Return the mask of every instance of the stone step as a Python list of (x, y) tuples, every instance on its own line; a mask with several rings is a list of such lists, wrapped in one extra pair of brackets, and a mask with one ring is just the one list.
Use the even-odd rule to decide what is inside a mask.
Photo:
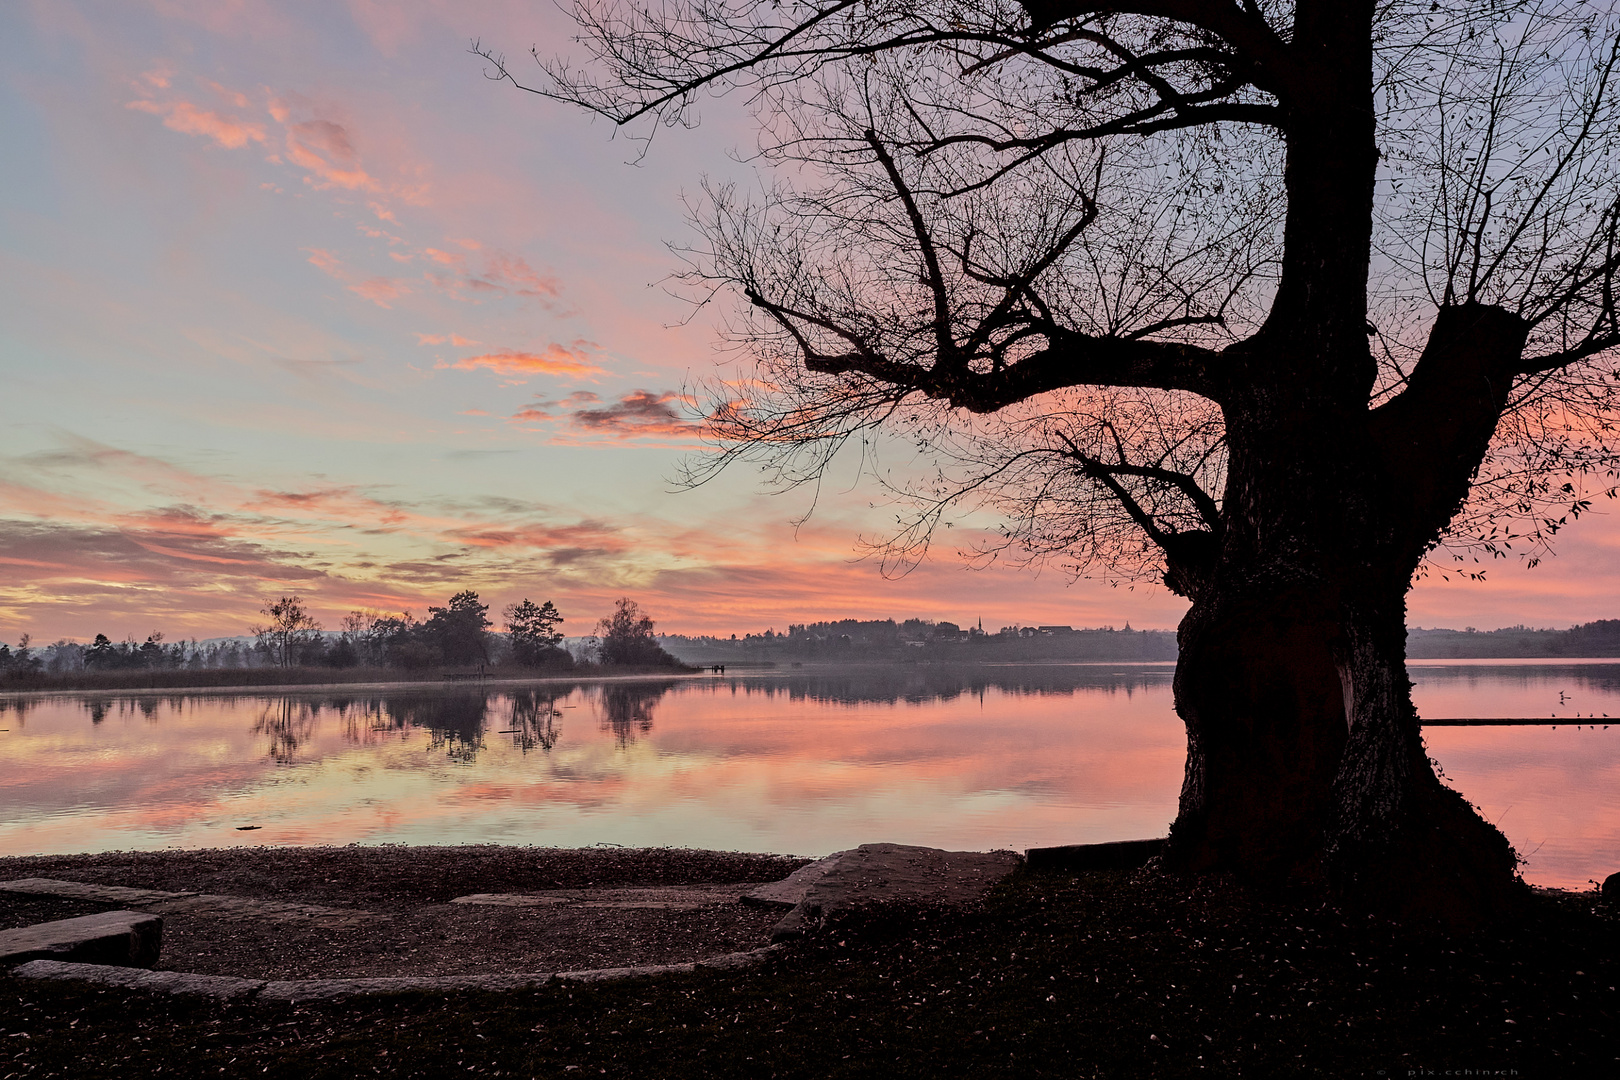
[(120, 966), (149, 967), (157, 961), (161, 944), (162, 918), (148, 913), (120, 910), (61, 920), (0, 932), (0, 965), (18, 964), (38, 959)]

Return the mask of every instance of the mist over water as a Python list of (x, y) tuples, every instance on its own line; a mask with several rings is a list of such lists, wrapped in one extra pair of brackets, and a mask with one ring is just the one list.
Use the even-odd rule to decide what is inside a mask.
[[(0, 854), (273, 844), (475, 843), (664, 845), (817, 854), (878, 840), (962, 849), (1016, 848), (1162, 835), (1174, 814), (1185, 751), (1184, 730), (1172, 711), (1169, 663), (831, 668), (768, 674), (466, 686), (345, 687), (302, 693), (60, 694), (0, 700), (0, 805)], [(1577, 888), (1620, 868), (1620, 815), (1611, 804), (1620, 776), (1620, 664), (1413, 663), (1418, 709), (1425, 718), (1547, 717), (1547, 727), (1428, 728), (1424, 737), (1446, 777), (1515, 842), (1533, 883)]]

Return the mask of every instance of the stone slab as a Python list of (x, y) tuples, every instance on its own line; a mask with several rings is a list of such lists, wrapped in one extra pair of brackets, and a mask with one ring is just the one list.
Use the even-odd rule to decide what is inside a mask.
[(353, 925), (376, 917), (374, 913), (356, 909), (342, 909), (309, 904), (224, 895), (132, 888), (44, 878), (28, 878), (0, 882), (0, 891), (124, 904), (162, 915), (195, 915), (276, 923), (316, 923), (327, 926)]
[(452, 899), (451, 904), (515, 907), (532, 907), (562, 905), (589, 908), (669, 910), (692, 910), (734, 904), (741, 898), (745, 885), (716, 886), (707, 885), (579, 890), (552, 890), (518, 894), (472, 894)]
[(741, 900), (746, 904), (768, 907), (792, 908), (803, 901), (810, 886), (821, 879), (835, 864), (842, 852), (808, 864), (795, 871), (785, 879), (760, 886), (744, 894)]
[(27, 878), (0, 882), (0, 891), (34, 895), (45, 895), (65, 898), (139, 906), (197, 895), (189, 892), (175, 892), (42, 878)]
[(814, 929), (828, 917), (843, 910), (884, 903), (967, 906), (981, 902), (990, 889), (1020, 865), (1019, 856), (1009, 852), (950, 852), (932, 848), (890, 844), (868, 844), (829, 857), (827, 866), (805, 889), (803, 897), (773, 930), (772, 941), (790, 940)]
[(34, 960), (12, 969), (15, 976), (31, 979), (86, 982), (146, 991), (182, 995), (199, 995), (224, 1000), (234, 1000), (255, 995), (265, 984), (264, 980), (198, 974), (47, 960)]
[(1165, 842), (1164, 838), (1147, 839), (1028, 849), (1026, 853), (1027, 866), (1032, 870), (1050, 870), (1074, 872), (1137, 869), (1161, 853)]
[(124, 910), (98, 913), (0, 932), (0, 964), (14, 964), (41, 959), (141, 967), (148, 967), (156, 962), (161, 945), (162, 919), (152, 914)]

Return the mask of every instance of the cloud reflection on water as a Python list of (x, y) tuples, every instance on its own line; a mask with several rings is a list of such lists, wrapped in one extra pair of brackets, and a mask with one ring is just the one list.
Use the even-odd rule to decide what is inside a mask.
[[(348, 688), (310, 693), (63, 695), (1, 702), (0, 854), (251, 844), (502, 842), (571, 845), (605, 842), (819, 853), (876, 839), (960, 848), (1023, 847), (1160, 835), (1175, 811), (1185, 739), (1171, 708), (1169, 666), (1123, 665), (944, 668), (814, 670), (764, 676), (443, 687)], [(1620, 813), (1607, 807), (1620, 773), (1620, 733), (1569, 729), (1430, 729), (1425, 736), (1452, 781), (1528, 855), (1531, 881), (1574, 886), (1620, 861)], [(1558, 693), (1620, 715), (1620, 667), (1414, 670), (1420, 709), (1427, 715), (1527, 715)]]

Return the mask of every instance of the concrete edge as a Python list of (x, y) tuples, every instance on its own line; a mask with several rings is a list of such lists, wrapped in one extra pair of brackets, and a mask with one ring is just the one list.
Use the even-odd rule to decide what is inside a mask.
[(753, 950), (719, 955), (691, 962), (662, 965), (647, 965), (553, 973), (486, 975), (376, 977), (292, 980), (264, 980), (36, 959), (12, 968), (11, 975), (25, 979), (81, 982), (156, 993), (179, 995), (192, 994), (223, 1000), (251, 1000), (257, 1002), (294, 1002), (413, 992), (442, 993), (468, 990), (498, 992), (538, 989), (554, 981), (588, 983), (703, 970), (723, 970), (749, 967), (782, 950), (783, 946), (772, 945)]
[(174, 994), (197, 994), (227, 1001), (257, 994), (266, 983), (262, 980), (167, 971), (156, 971), (126, 967), (47, 960), (34, 960), (12, 968), (12, 974), (21, 978), (57, 981), (80, 981), (143, 991)]

